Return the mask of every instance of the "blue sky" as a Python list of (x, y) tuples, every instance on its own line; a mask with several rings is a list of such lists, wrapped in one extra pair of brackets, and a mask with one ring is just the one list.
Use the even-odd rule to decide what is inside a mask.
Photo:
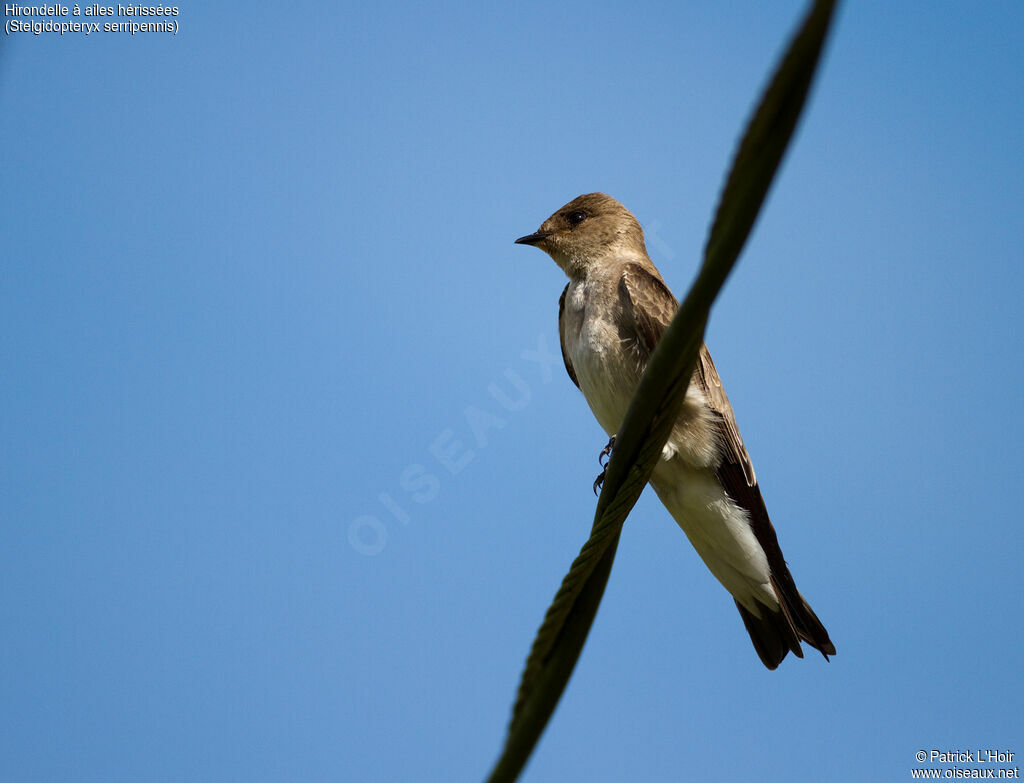
[[(590, 528), (602, 432), (557, 362), (556, 304), (565, 277), (543, 253), (511, 244), (576, 194), (602, 189), (623, 201), (646, 226), (650, 253), (678, 295), (693, 278), (722, 180), (743, 123), (804, 3), (579, 4), (300, 4), (180, 4), (179, 34), (14, 35), (0, 41), (0, 224), (3, 240), (0, 292), (0, 781), (479, 781), (500, 749), (522, 664), (549, 601)], [(522, 780), (893, 780), (908, 777), (919, 749), (998, 748), (1024, 754), (1019, 493), (1023, 460), (1021, 303), (1024, 184), (1024, 6), (1017, 2), (900, 4), (844, 4), (804, 121), (742, 259), (713, 311), (708, 336), (796, 581), (828, 628), (839, 652), (829, 664), (810, 652), (768, 673), (757, 659), (733, 605), (649, 490), (628, 520), (603, 603), (577, 670)]]

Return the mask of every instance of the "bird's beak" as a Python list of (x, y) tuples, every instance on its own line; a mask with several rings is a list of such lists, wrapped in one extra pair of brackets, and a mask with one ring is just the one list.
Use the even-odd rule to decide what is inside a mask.
[(537, 245), (549, 236), (551, 232), (539, 232), (528, 235), (515, 239), (514, 243), (518, 244)]

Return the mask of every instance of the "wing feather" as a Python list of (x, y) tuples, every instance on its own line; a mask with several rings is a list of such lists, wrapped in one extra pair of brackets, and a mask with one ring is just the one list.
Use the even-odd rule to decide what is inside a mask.
[(565, 324), (565, 318), (564, 314), (565, 306), (565, 298), (570, 284), (566, 284), (559, 299), (558, 325), (559, 331), (561, 353), (566, 370), (573, 383), (580, 389), (580, 386), (573, 366), (566, 349)]
[[(786, 563), (774, 527), (769, 518), (749, 455), (740, 435), (733, 410), (706, 345), (701, 348), (695, 379), (699, 383), (715, 415), (716, 433), (720, 443), (722, 459), (716, 471), (719, 480), (727, 493), (749, 516), (752, 531), (765, 553), (771, 572), (771, 583), (779, 603), (784, 622), (777, 625), (790, 649), (800, 656), (798, 637), (812, 645), (826, 656), (836, 652), (826, 630), (798, 590)], [(744, 620), (750, 630), (750, 623), (745, 616)]]
[(645, 364), (678, 309), (678, 302), (660, 277), (636, 263), (629, 263), (624, 266), (619, 282), (619, 302), (625, 317), (622, 322), (622, 338), (634, 340), (641, 359), (641, 365)]
[[(740, 434), (733, 410), (706, 345), (702, 344), (693, 381), (699, 385), (713, 414), (712, 422), (722, 458), (715, 472), (721, 484), (733, 501), (747, 512), (753, 533), (765, 553), (771, 573), (771, 583), (780, 607), (776, 615), (757, 618), (740, 608), (741, 614), (762, 659), (769, 668), (774, 668), (789, 650), (802, 657), (799, 640), (804, 640), (826, 655), (835, 654), (835, 649), (825, 629), (797, 589), (786, 563), (760, 491), (751, 459)], [(642, 367), (674, 316), (679, 304), (661, 278), (641, 265), (630, 263), (625, 265), (619, 284), (619, 297), (624, 316), (622, 338), (634, 340)]]

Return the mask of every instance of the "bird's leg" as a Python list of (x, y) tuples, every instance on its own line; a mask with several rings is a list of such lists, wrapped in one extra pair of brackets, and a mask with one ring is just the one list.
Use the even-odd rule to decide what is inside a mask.
[(615, 435), (612, 435), (609, 441), (599, 455), (598, 461), (602, 468), (602, 470), (595, 480), (593, 487), (595, 495), (598, 494), (599, 490), (603, 485), (610, 456), (615, 444)]

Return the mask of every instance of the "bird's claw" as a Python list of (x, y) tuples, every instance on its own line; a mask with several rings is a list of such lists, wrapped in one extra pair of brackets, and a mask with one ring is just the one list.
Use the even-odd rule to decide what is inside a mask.
[(611, 453), (614, 447), (615, 439), (614, 434), (600, 453), (598, 460), (603, 469), (594, 482), (593, 489), (596, 496), (603, 486)]

